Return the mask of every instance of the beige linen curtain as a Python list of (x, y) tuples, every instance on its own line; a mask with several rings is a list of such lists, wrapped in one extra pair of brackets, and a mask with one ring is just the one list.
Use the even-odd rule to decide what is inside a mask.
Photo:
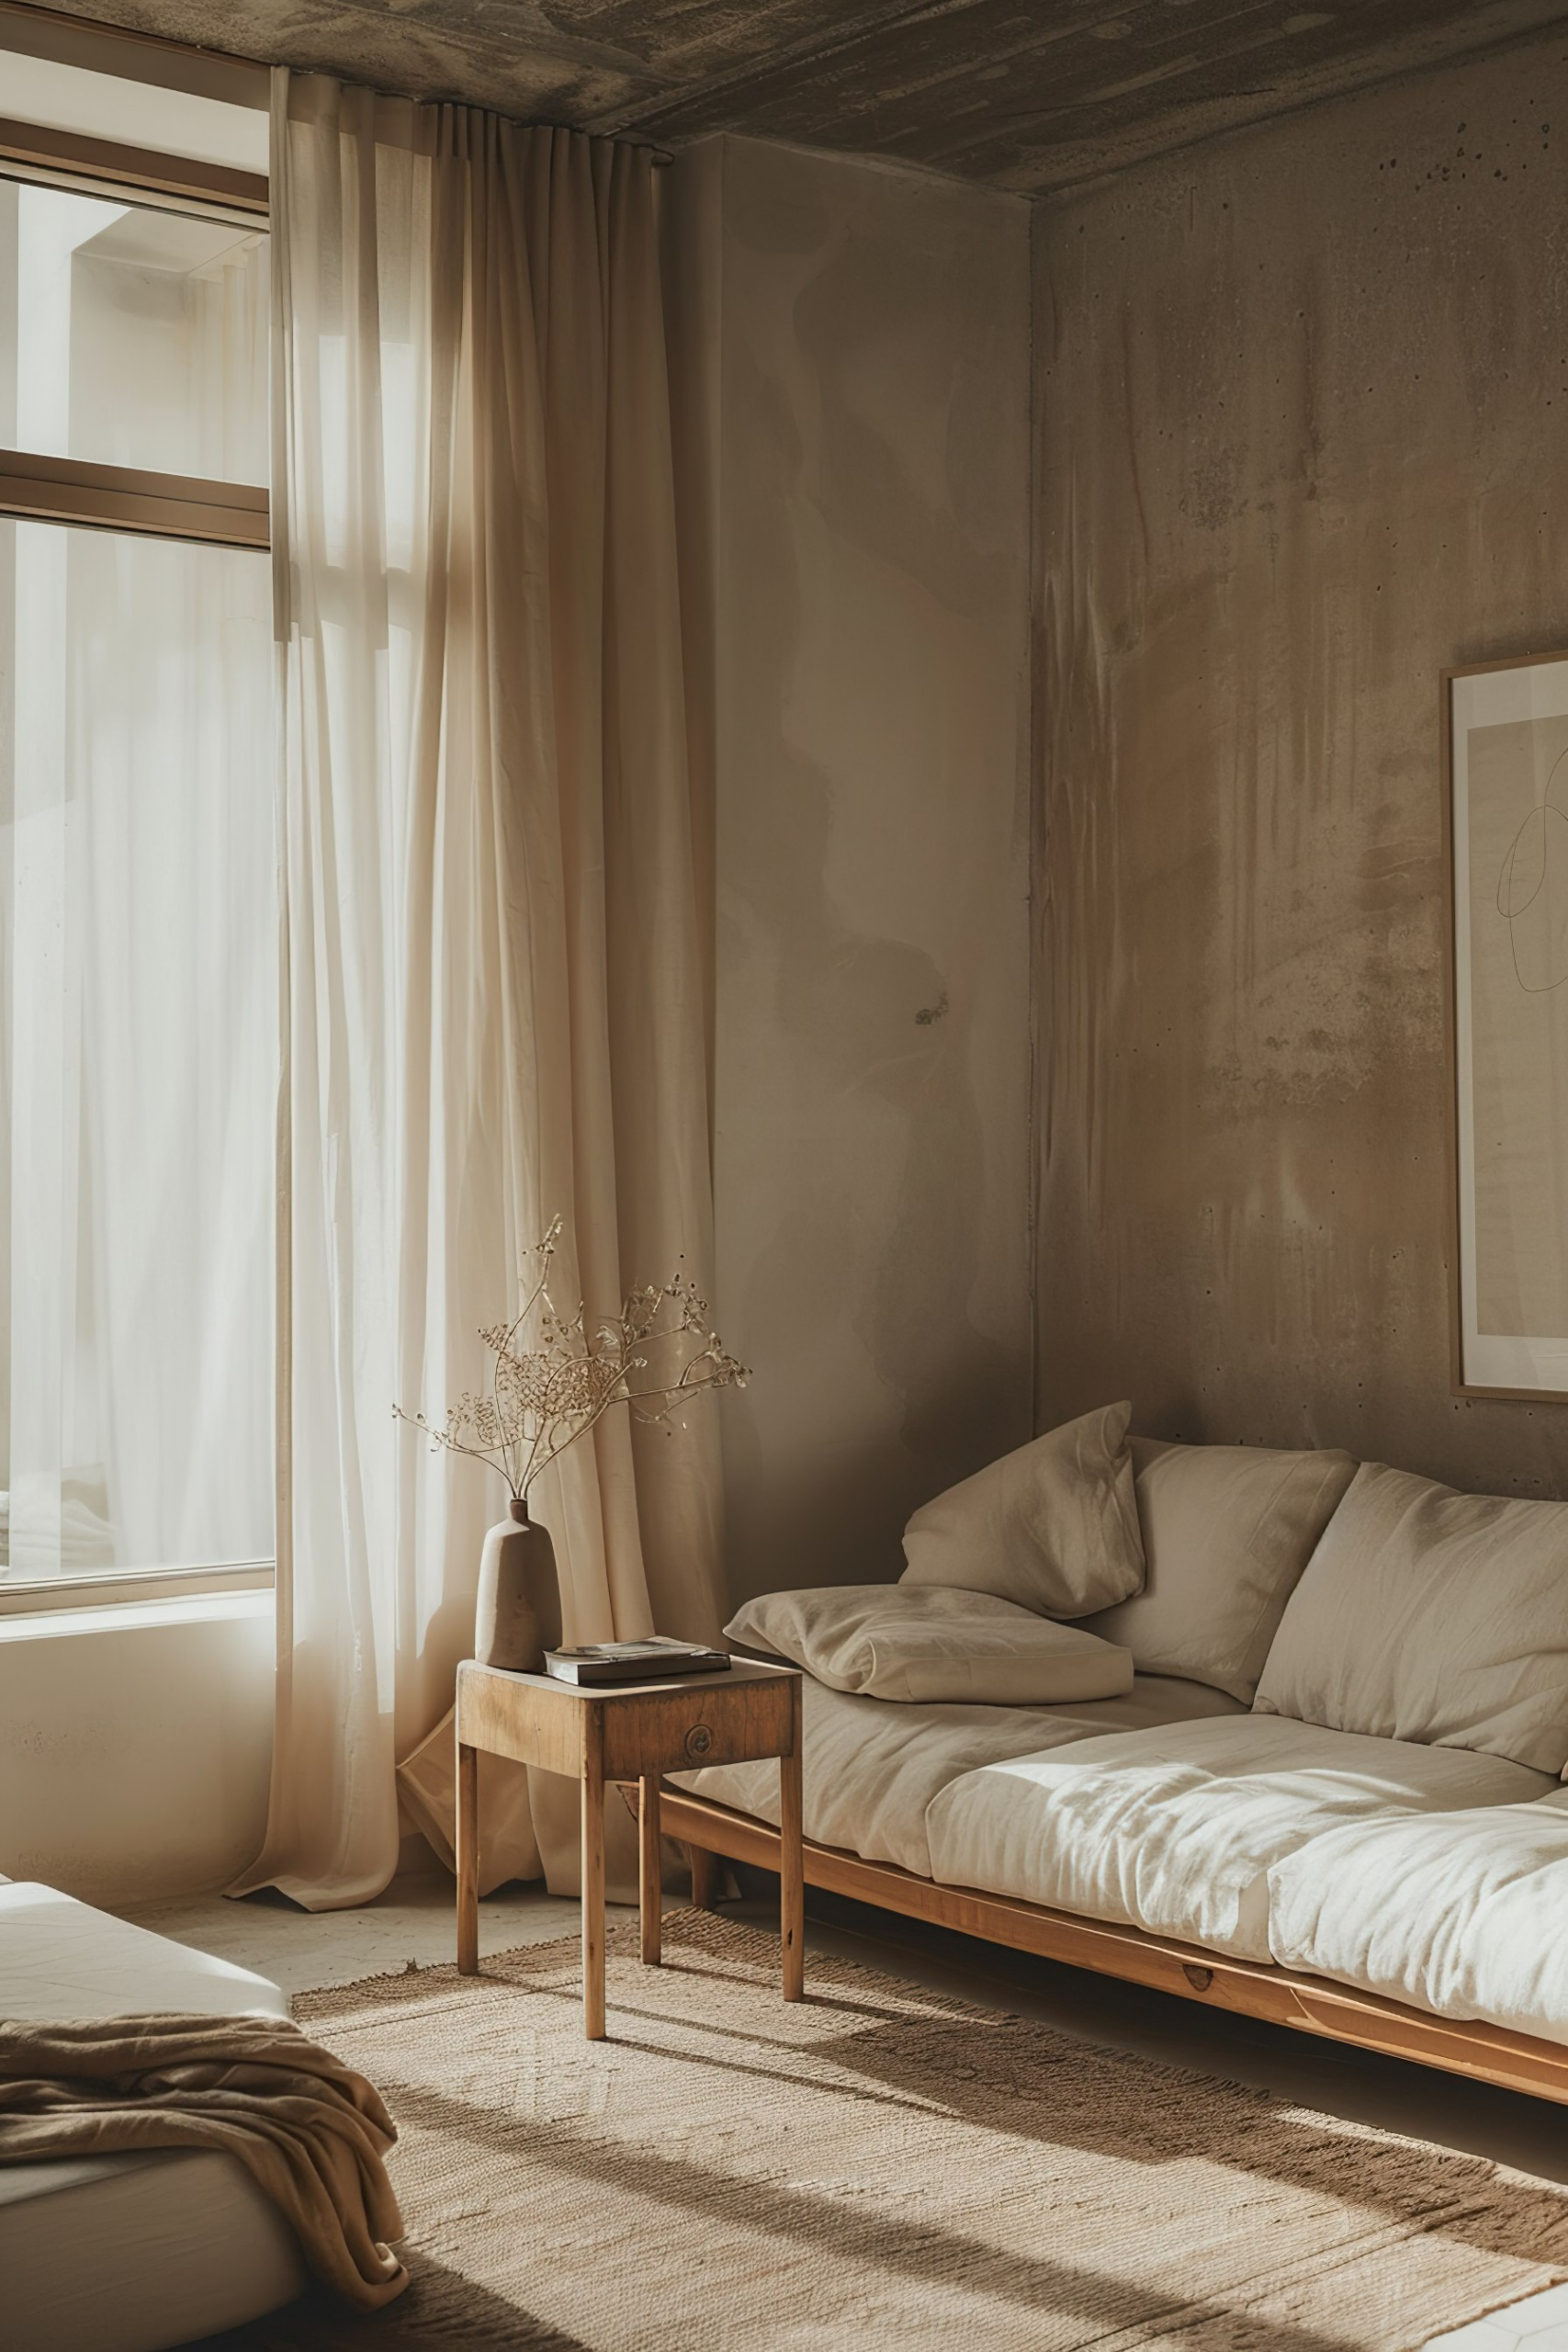
[[(646, 152), (462, 108), (423, 107), (278, 71), (273, 93), (275, 570), (284, 761), (285, 1068), (282, 1139), (278, 1717), (266, 1846), (239, 1889), (270, 1883), (312, 1908), (369, 1900), (387, 1884), (411, 1819), (441, 1841), (451, 1779), (446, 1715), (457, 1661), (470, 1651), (479, 1547), (505, 1492), (479, 1465), (436, 1454), (391, 1412), (395, 1402), (440, 1414), (482, 1371), (478, 1329), (506, 1310), (525, 1252), (558, 1211), (567, 1221), (558, 1289), (600, 1309), (684, 1258), (700, 1282), (710, 1259), (705, 844), (687, 756), (669, 396), (660, 306), (656, 177)], [(556, 1536), (568, 1640), (717, 1631), (717, 1448), (711, 1415), (667, 1435), (613, 1415), (537, 1490), (536, 1511)], [(574, 1791), (499, 1764), (485, 1789), (484, 1881), (537, 1873), (574, 1885)]]

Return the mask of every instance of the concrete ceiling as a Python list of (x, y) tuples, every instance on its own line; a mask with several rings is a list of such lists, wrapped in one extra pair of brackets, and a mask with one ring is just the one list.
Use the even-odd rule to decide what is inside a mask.
[(1065, 187), (1208, 135), (1564, 20), (1568, 0), (1338, 0), (1331, 6), (1298, 6), (1293, 0), (66, 0), (73, 14), (273, 61), (317, 66), (416, 96), (458, 97), (521, 116), (639, 134), (671, 145), (725, 130), (910, 162), (1030, 193)]

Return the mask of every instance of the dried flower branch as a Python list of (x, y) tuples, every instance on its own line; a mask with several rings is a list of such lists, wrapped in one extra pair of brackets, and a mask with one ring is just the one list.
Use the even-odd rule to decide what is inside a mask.
[[(395, 1405), (394, 1413), (426, 1433), (434, 1448), (465, 1454), (488, 1464), (505, 1479), (514, 1499), (525, 1506), (531, 1485), (569, 1446), (586, 1434), (612, 1407), (624, 1402), (644, 1422), (668, 1421), (689, 1399), (707, 1390), (746, 1384), (749, 1371), (726, 1351), (710, 1325), (708, 1306), (685, 1272), (678, 1270), (666, 1283), (633, 1289), (619, 1312), (589, 1329), (581, 1304), (570, 1317), (560, 1316), (551, 1301), (547, 1278), (563, 1221), (558, 1216), (529, 1255), (536, 1266), (523, 1283), (523, 1302), (510, 1324), (491, 1326), (479, 1333), (493, 1360), (488, 1388), (465, 1394), (440, 1424)], [(528, 1328), (536, 1321), (536, 1344), (526, 1344)]]

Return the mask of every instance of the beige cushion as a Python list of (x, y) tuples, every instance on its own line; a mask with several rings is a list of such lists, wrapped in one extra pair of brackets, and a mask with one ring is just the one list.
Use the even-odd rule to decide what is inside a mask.
[(1114, 1696), (1132, 1688), (1133, 1666), (1129, 1653), (1077, 1628), (1058, 1623), (988, 1594), (933, 1588), (880, 1585), (806, 1589), (762, 1596), (743, 1605), (726, 1629), (733, 1640), (792, 1661), (831, 1688), (903, 1702), (964, 1702), (986, 1704), (1055, 1703)]
[(1269, 1961), (1268, 1871), (1282, 1857), (1348, 1819), (1529, 1801), (1551, 1787), (1547, 1778), (1497, 1758), (1348, 1735), (1251, 1713), (1085, 1740), (1043, 1754), (987, 1764), (947, 1786), (928, 1808), (927, 1827), (932, 1873), (939, 1879), (1200, 1943), (1257, 1961)]
[(1277, 1451), (1252, 1447), (1173, 1445), (1134, 1437), (1132, 1449), (1147, 1574), (1144, 1590), (1121, 1605), (1089, 1618), (1086, 1628), (1131, 1650), (1137, 1670), (1203, 1681), (1249, 1703), (1289, 1596), (1355, 1474), (1355, 1463), (1344, 1453)]
[(1280, 1964), (1331, 1977), (1435, 2013), (1476, 2019), (1568, 2043), (1568, 1792), (1540, 1800), (1461, 1814), (1405, 1815), (1338, 1828), (1274, 1867), (1269, 1875), (1270, 1942)]
[[(925, 1823), (930, 1802), (949, 1781), (995, 1758), (1040, 1751), (1118, 1730), (1239, 1711), (1235, 1702), (1195, 1684), (1140, 1676), (1123, 1696), (1057, 1709), (941, 1704), (891, 1704), (871, 1697), (833, 1690), (808, 1677), (804, 1681), (803, 1795), (805, 1833), (811, 1839), (926, 1875), (931, 1871)], [(780, 1819), (778, 1762), (772, 1758), (671, 1774), (681, 1787), (776, 1826)]]
[(1142, 1586), (1145, 1570), (1127, 1433), (1131, 1406), (1123, 1403), (1094, 1411), (1003, 1457), (928, 1503), (910, 1519), (905, 1532), (905, 1585), (931, 1585), (989, 1593), (1046, 1616), (1075, 1618), (1122, 1599)]
[(1568, 1505), (1464, 1495), (1378, 1464), (1362, 1466), (1286, 1610), (1258, 1690), (1258, 1709), (1351, 1731), (1483, 1751), (1556, 1775), (1568, 1764)]

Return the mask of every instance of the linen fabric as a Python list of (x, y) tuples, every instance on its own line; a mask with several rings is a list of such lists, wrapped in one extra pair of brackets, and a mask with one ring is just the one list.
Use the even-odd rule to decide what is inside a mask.
[[(687, 745), (677, 510), (651, 159), (646, 152), (483, 113), (379, 98), (316, 75), (273, 77), (274, 572), (280, 647), (286, 1024), (279, 1264), (278, 1716), (267, 1843), (240, 1888), (273, 1883), (310, 1908), (367, 1901), (386, 1886), (403, 1828), (394, 1767), (436, 1732), (438, 1747), (410, 1763), (411, 1811), (444, 1821), (451, 1780), (441, 1721), (472, 1642), (474, 1587), (500, 1487), (477, 1465), (437, 1453), (391, 1414), (394, 1402), (436, 1419), (480, 1380), (486, 1361), (477, 1332), (508, 1312), (527, 1253), (559, 1213), (556, 1297), (615, 1311), (632, 1283), (666, 1278), (682, 1258), (700, 1288), (712, 1257), (706, 1077), (710, 945), (705, 802)], [(718, 1635), (717, 1450), (716, 1418), (697, 1411), (665, 1430), (609, 1415), (536, 1488), (535, 1511), (551, 1528), (571, 1643), (644, 1634)], [(486, 1879), (537, 1873), (576, 1885), (576, 1791), (540, 1774), (492, 1809)]]
[[(1058, 1708), (899, 1704), (829, 1689), (807, 1676), (804, 1683), (803, 1821), (807, 1838), (927, 1876), (933, 1875), (926, 1815), (932, 1799), (953, 1781), (996, 1758), (1034, 1754), (1107, 1733), (1239, 1711), (1235, 1701), (1194, 1684), (1140, 1676), (1124, 1696)], [(697, 1769), (669, 1776), (676, 1784), (776, 1826), (780, 1817), (778, 1766), (771, 1760)]]
[(1559, 1776), (1568, 1765), (1568, 1505), (1461, 1494), (1382, 1464), (1362, 1466), (1283, 1615), (1256, 1696), (1258, 1710), (1366, 1734), (1478, 1750)]
[(766, 1595), (745, 1603), (725, 1630), (732, 1640), (790, 1660), (829, 1687), (896, 1702), (972, 1702), (978, 1704), (1055, 1703), (1114, 1696), (1131, 1690), (1134, 1666), (1128, 1653), (1071, 1626), (1060, 1624), (991, 1595), (931, 1587), (879, 1585), (808, 1589)]
[(904, 1531), (905, 1585), (954, 1588), (989, 1593), (1046, 1616), (1073, 1618), (1123, 1599), (1144, 1583), (1145, 1564), (1127, 1440), (1131, 1406), (1123, 1403), (1098, 1409), (1042, 1436), (959, 1483), (916, 1511)]
[(1459, 2018), (1477, 2018), (1560, 2042), (1568, 2042), (1568, 1794), (1560, 1792), (1539, 1801), (1465, 1813), (1397, 1817), (1337, 1828), (1270, 1869), (1269, 1885), (1270, 1948), (1280, 1964), (1336, 1978), (1427, 2010)]
[(1287, 1601), (1356, 1471), (1352, 1457), (1338, 1452), (1292, 1452), (1247, 1447), (1176, 1445), (1134, 1437), (1130, 1442), (1147, 1576), (1142, 1590), (1116, 1607), (1088, 1618), (1085, 1628), (1130, 1649), (1139, 1670), (1199, 1679), (1249, 1703)]
[(1133, 1925), (1259, 1962), (1270, 1960), (1267, 1875), (1273, 1863), (1348, 1818), (1504, 1804), (1542, 1794), (1545, 1778), (1501, 1759), (1322, 1730), (1316, 1726), (1250, 1714), (1087, 1739), (1060, 1752), (994, 1762), (951, 1783), (929, 1806), (927, 1826), (932, 1875), (942, 1882), (1013, 1895), (1086, 1917)]
[(314, 2277), (356, 2310), (377, 2311), (405, 2289), (408, 2276), (388, 2243), (402, 2237), (402, 2222), (383, 2162), (397, 2131), (374, 2086), (286, 2019), (173, 2014), (94, 2019), (0, 2020), (0, 2167), (114, 2153), (179, 2148), (227, 2154), (238, 2160), (288, 2222)]

